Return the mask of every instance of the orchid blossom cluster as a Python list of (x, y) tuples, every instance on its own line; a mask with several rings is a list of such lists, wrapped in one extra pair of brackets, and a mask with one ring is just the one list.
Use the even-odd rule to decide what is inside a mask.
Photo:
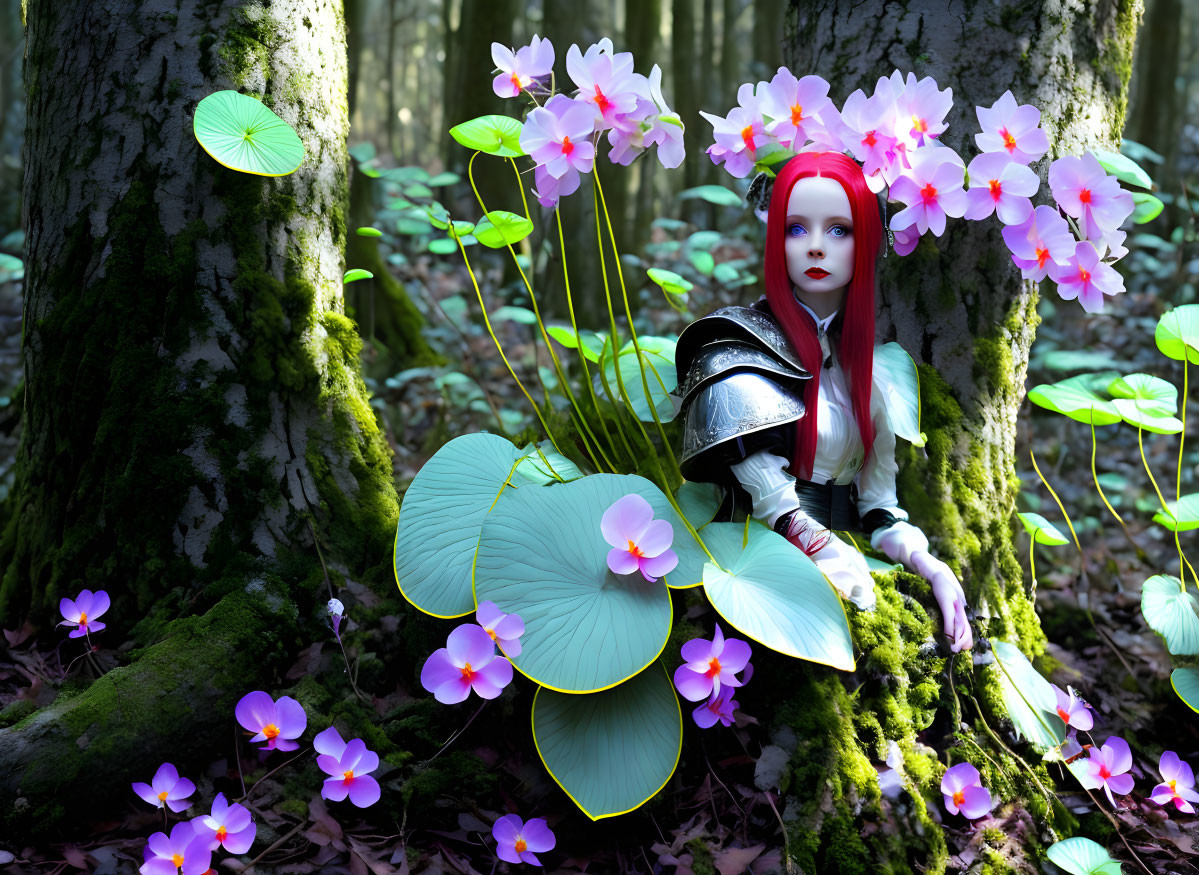
[[(721, 627), (717, 622), (713, 639), (692, 639), (682, 646), (681, 653), (684, 663), (674, 672), (674, 683), (681, 697), (693, 702), (702, 702), (693, 712), (693, 719), (700, 728), (712, 728), (718, 721), (725, 726), (732, 726), (739, 703), (733, 699), (734, 689), (742, 686), (752, 677), (751, 648), (746, 642), (738, 639), (725, 639)], [(744, 678), (737, 677), (744, 670)]]
[(496, 699), (513, 678), (512, 664), (501, 652), (515, 656), (521, 653), (519, 638), (524, 633), (524, 624), (519, 615), (503, 613), (492, 601), (479, 603), (476, 613), (477, 623), (462, 623), (449, 634), (446, 646), (435, 651), (425, 662), (421, 674), (421, 685), (443, 704), (457, 704), (467, 699), (472, 691), (484, 699)]
[(551, 41), (534, 36), (530, 44), (514, 50), (499, 43), (492, 43), (492, 58), (498, 72), (492, 88), (501, 97), (529, 96), (536, 104), (526, 118), (520, 136), (520, 148), (535, 161), (535, 193), (543, 206), (550, 207), (579, 188), (582, 175), (592, 171), (601, 136), (606, 132), (609, 146), (608, 158), (614, 163), (627, 165), (652, 146), (658, 146), (658, 158), (667, 169), (677, 167), (684, 157), (682, 120), (668, 107), (661, 91), (662, 70), (655, 64), (648, 76), (634, 72), (631, 52), (615, 53), (611, 39), (604, 38), (583, 52), (573, 44), (566, 54), (567, 73), (576, 87), (573, 96), (550, 91), (555, 54)]
[(1049, 166), (1048, 179), (1054, 206), (1032, 206), (1041, 183), (1029, 165), (1049, 152), (1049, 141), (1040, 126), (1040, 110), (1031, 105), (1019, 105), (1009, 90), (989, 107), (975, 107), (981, 130), (974, 137), (980, 152), (967, 164), (957, 152), (939, 142), (952, 102), (952, 89), (940, 89), (934, 79), (896, 72), (879, 79), (870, 97), (861, 88), (850, 95), (840, 109), (828, 98), (829, 84), (816, 74), (797, 78), (782, 66), (771, 80), (740, 86), (737, 106), (724, 117), (700, 112), (712, 124), (715, 142), (706, 150), (712, 160), (737, 178), (768, 168), (803, 150), (847, 152), (861, 163), (869, 186), (904, 206), (888, 222), (897, 255), (911, 254), (924, 234), (943, 235), (948, 217), (982, 220), (995, 215), (1004, 226), (1003, 238), (1025, 279), (1053, 279), (1063, 299), (1077, 299), (1087, 312), (1101, 312), (1105, 297), (1124, 292), (1123, 281), (1110, 264), (1126, 253), (1121, 225), (1133, 212), (1134, 200), (1091, 154), (1060, 157)]

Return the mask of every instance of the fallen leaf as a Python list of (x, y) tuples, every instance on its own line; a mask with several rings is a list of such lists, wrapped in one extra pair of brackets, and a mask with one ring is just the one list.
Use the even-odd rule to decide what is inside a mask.
[(729, 848), (713, 853), (713, 862), (716, 869), (723, 875), (742, 875), (754, 860), (758, 858), (766, 846), (762, 844), (747, 848)]

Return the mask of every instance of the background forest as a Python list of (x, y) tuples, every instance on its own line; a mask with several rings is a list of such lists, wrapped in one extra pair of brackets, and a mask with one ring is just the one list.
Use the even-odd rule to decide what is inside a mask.
[[(1199, 302), (1199, 5), (1181, 0), (1005, 0), (997, 5), (797, 1), (227, 0), (216, 2), (0, 0), (0, 666), (0, 872), (130, 872), (143, 865), (150, 835), (209, 812), (215, 793), (245, 806), (256, 824), (251, 846), (210, 860), (216, 871), (486, 873), (519, 868), (496, 857), (500, 817), (545, 818), (556, 839), (544, 869), (565, 872), (1199, 872), (1199, 817), (1150, 800), (1164, 750), (1199, 766), (1199, 720), (1169, 682), (1196, 657), (1168, 646), (1142, 615), (1142, 582), (1179, 565), (1147, 468), (1170, 497), (1199, 492), (1199, 406), (1185, 401), (1186, 437), (1136, 434), (1125, 425), (1092, 431), (1026, 400), (1027, 389), (1082, 374), (1152, 373), (1184, 389), (1183, 362), (1162, 357), (1153, 336), (1163, 312)], [(757, 649), (735, 724), (698, 730), (685, 707), (682, 759), (665, 788), (637, 811), (592, 822), (543, 768), (529, 723), (533, 686), (516, 682), (497, 700), (442, 706), (421, 687), (421, 667), (456, 623), (418, 613), (397, 591), (392, 551), (400, 505), (417, 472), (454, 436), (489, 430), (522, 446), (545, 436), (515, 374), (561, 430), (571, 422), (521, 274), (528, 278), (561, 356), (573, 329), (609, 330), (602, 283), (619, 265), (596, 249), (598, 218), (588, 186), (560, 204), (561, 227), (530, 198), (535, 228), (513, 251), (467, 246), (473, 275), (426, 207), (475, 222), (486, 207), (522, 212), (510, 168), (484, 154), (475, 163), (448, 129), (480, 115), (520, 113), (492, 92), (492, 42), (524, 46), (535, 33), (554, 41), (560, 89), (566, 48), (608, 38), (644, 72), (660, 64), (663, 95), (685, 123), (686, 159), (676, 171), (644, 156), (627, 168), (596, 160), (638, 333), (671, 337), (700, 314), (759, 297), (764, 226), (745, 205), (746, 188), (703, 154), (713, 135), (698, 111), (726, 114), (741, 83), (769, 79), (780, 65), (826, 78), (836, 101), (899, 68), (954, 89), (947, 144), (973, 141), (975, 113), (1007, 90), (1040, 107), (1055, 155), (1118, 149), (1149, 173), (1162, 214), (1130, 229), (1120, 269), (1127, 290), (1095, 315), (1019, 277), (995, 228), (959, 223), (906, 258), (880, 260), (880, 338), (899, 341), (919, 364), (927, 447), (900, 446), (900, 498), (965, 583), (978, 642), (972, 654), (950, 655), (926, 584), (898, 572), (875, 614), (850, 614), (858, 670), (846, 674)], [(1096, 737), (1128, 739), (1137, 789), (1111, 804), (1041, 755), (997, 681), (989, 640), (1014, 642), (1041, 675), (1090, 702)], [(223, 88), (259, 96), (300, 133), (310, 159), (295, 175), (266, 180), (221, 169), (196, 146), (190, 121), (200, 98)], [(365, 806), (325, 796), (311, 738), (329, 726), (377, 753), (380, 800)], [(256, 690), (303, 706), (296, 753), (256, 750), (239, 702)], [(939, 788), (945, 767), (971, 761), (997, 802), (974, 823), (944, 809)], [(677, 627), (662, 657), (672, 672), (685, 639), (710, 635), (714, 613), (696, 589), (672, 593)], [(112, 596), (102, 633), (70, 639), (58, 604), (85, 588)], [(1072, 835), (1092, 839), (1119, 864), (1070, 869), (1046, 850)], [(1049, 483), (1069, 515), (1080, 546), (1033, 543), (1016, 513), (1037, 513), (1068, 532)], [(189, 810), (153, 805), (168, 761), (195, 787)], [(677, 273), (691, 288), (671, 295), (647, 278), (653, 268)]]

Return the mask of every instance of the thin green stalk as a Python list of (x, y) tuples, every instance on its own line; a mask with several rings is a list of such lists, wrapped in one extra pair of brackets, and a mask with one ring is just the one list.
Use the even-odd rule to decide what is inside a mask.
[(1092, 415), (1090, 423), (1090, 427), (1092, 440), (1091, 469), (1095, 484), (1102, 501), (1124, 530), (1126, 535), (1128, 535), (1127, 527), (1121, 516), (1119, 515), (1108, 501), (1098, 481), (1096, 465), (1097, 441), (1096, 441), (1094, 421)]
[[(1189, 397), (1189, 371), (1188, 367), (1189, 355), (1189, 350), (1184, 341), (1183, 351), (1184, 377), (1184, 386), (1181, 407), (1181, 414), (1182, 430), (1180, 434), (1180, 440), (1176, 471), (1176, 507), (1181, 499), (1181, 472), (1185, 440), (1186, 418), (1186, 410)], [(1180, 576), (1185, 592), (1185, 579)], [(1180, 322), (1176, 314), (1176, 323)], [(1199, 579), (1196, 584), (1199, 588)]]
[[(1030, 545), (1029, 554), (1032, 585), (1035, 591), (1037, 579), (1035, 571), (1035, 549), (1036, 537), (1035, 532), (1030, 537)], [(1035, 530), (1040, 532), (1040, 529)]]
[(1031, 447), (1030, 449), (1030, 458), (1035, 471), (1041, 481), (1054, 499), (1062, 514), (1074, 539), (1077, 550), (1082, 553), (1080, 543), (1069, 516), (1057, 494), (1050, 485), (1040, 470)]
[[(1143, 465), (1158, 498), (1163, 511), (1168, 515), (1176, 518), (1174, 514), (1169, 508), (1165, 499), (1148, 464), (1143, 445), (1143, 429), (1138, 425), (1138, 446)], [(1185, 582), (1184, 565), (1191, 570), (1192, 576), (1196, 581), (1197, 586), (1199, 586), (1199, 578), (1195, 578), (1195, 572), (1189, 561), (1185, 557), (1181, 545), (1178, 528), (1176, 523), (1173, 533), (1179, 560), (1179, 579), (1185, 592)]]

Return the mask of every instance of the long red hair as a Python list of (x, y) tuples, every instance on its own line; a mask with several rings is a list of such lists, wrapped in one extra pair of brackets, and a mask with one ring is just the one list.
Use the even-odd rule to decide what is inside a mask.
[(786, 220), (791, 190), (799, 179), (817, 176), (835, 179), (847, 193), (851, 208), (854, 243), (854, 272), (842, 302), (838, 354), (848, 378), (853, 409), (866, 459), (873, 445), (874, 431), (870, 415), (875, 318), (875, 266), (881, 238), (881, 226), (876, 197), (869, 189), (859, 165), (845, 154), (830, 152), (803, 152), (786, 162), (774, 182), (768, 213), (764, 273), (767, 300), (774, 315), (812, 377), (805, 385), (804, 398), (807, 413), (797, 425), (791, 472), (802, 479), (811, 479), (817, 439), (817, 420), (819, 383), (823, 362), (814, 319), (797, 301), (787, 267), (784, 248)]

